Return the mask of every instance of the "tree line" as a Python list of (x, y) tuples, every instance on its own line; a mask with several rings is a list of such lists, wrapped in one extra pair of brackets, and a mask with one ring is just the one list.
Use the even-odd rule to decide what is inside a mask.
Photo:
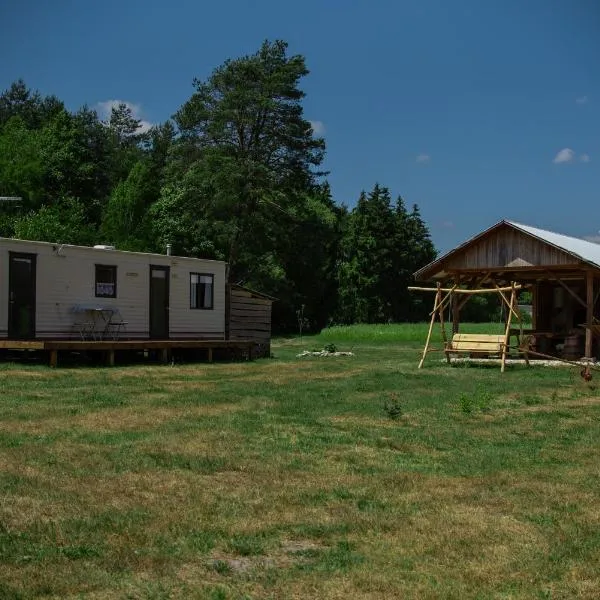
[(437, 255), (417, 205), (407, 208), (402, 197), (392, 200), (389, 189), (376, 183), (369, 193), (363, 192), (352, 210), (333, 198), (322, 167), (326, 141), (317, 135), (303, 115), (301, 81), (308, 73), (303, 56), (289, 55), (285, 41), (265, 41), (255, 54), (225, 61), (204, 80), (193, 79), (194, 93), (166, 122), (146, 130), (127, 104), (114, 105), (105, 121), (88, 105), (72, 112), (56, 96), (43, 96), (19, 79), (0, 95), (0, 195), (22, 197), (21, 204), (0, 206), (0, 236), (82, 245), (113, 244), (119, 249), (163, 253), (168, 242), (176, 254), (228, 261), (228, 279), (274, 296), (274, 329), (281, 331), (296, 329), (299, 316), (313, 330), (331, 323), (414, 321), (424, 319), (431, 308), (419, 297), (406, 291), (414, 272)]

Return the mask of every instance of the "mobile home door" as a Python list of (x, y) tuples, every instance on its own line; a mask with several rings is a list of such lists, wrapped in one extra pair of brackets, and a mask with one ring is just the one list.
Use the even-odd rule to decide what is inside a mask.
[(35, 339), (36, 275), (36, 254), (30, 254), (9, 252), (8, 319), (8, 339)]
[(160, 266), (150, 265), (150, 309), (149, 313), (150, 317), (149, 332), (150, 338), (155, 339), (169, 339), (169, 290), (170, 268), (167, 266)]

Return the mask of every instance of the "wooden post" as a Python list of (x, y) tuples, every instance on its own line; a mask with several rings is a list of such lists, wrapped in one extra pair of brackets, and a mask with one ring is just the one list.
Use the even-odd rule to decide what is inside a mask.
[(208, 362), (211, 363), (213, 362), (213, 351), (212, 347), (209, 347), (208, 350)]
[(538, 313), (540, 293), (539, 292), (539, 283), (536, 283), (532, 289), (532, 318), (531, 327), (533, 330), (537, 330), (538, 320)]
[(161, 349), (161, 359), (164, 364), (168, 363), (169, 357), (169, 351), (167, 347)]
[[(452, 320), (453, 324), (452, 327), (452, 331), (453, 335), (459, 332), (459, 322), (460, 306), (457, 294), (452, 296)], [(455, 284), (458, 288), (460, 282), (460, 278), (456, 276), (455, 280)]]
[(592, 329), (594, 305), (594, 273), (589, 269), (586, 274), (586, 317), (585, 352), (585, 358), (592, 359)]
[(434, 308), (431, 315), (431, 319), (425, 346), (421, 360), (419, 364), (418, 368), (421, 369), (423, 365), (428, 349), (431, 336), (438, 308), (441, 303), (441, 285), (439, 282), (437, 285), (437, 291), (434, 302)]
[(114, 349), (111, 349), (107, 351), (107, 362), (108, 366), (114, 366), (115, 362), (115, 354)]
[(441, 331), (442, 339), (444, 343), (444, 345), (447, 341), (445, 326), (444, 311), (443, 307), (440, 307), (439, 312), (438, 310), (439, 315)]
[(51, 350), (50, 353), (50, 359), (49, 364), (51, 368), (55, 368), (57, 367), (58, 357), (58, 351), (56, 350)]
[(509, 344), (510, 340), (510, 328), (512, 316), (514, 311), (514, 307), (516, 298), (516, 290), (513, 282), (512, 289), (510, 299), (510, 305), (507, 318), (506, 325), (505, 337), (502, 352), (501, 370), (502, 374), (505, 371), (506, 357)]

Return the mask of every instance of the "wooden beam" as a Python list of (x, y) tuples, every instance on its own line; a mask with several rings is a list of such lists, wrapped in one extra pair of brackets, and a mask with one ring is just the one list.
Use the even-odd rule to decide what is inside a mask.
[(597, 303), (598, 299), (600, 296), (600, 287), (599, 285), (598, 289), (595, 294), (594, 299), (594, 306)]
[[(587, 303), (582, 299), (568, 286), (560, 279), (552, 274), (553, 273), (548, 272), (548, 276), (552, 279), (558, 283), (578, 302), (584, 307), (587, 307)], [(587, 273), (588, 277), (591, 272), (593, 279), (593, 273), (589, 270)]]
[[(452, 331), (453, 335), (459, 332), (460, 318), (460, 305), (458, 302), (458, 297), (454, 296), (452, 299)], [(455, 286), (458, 286), (460, 283), (460, 276), (456, 276), (455, 281)]]
[(585, 352), (585, 357), (589, 359), (592, 358), (592, 328), (594, 304), (594, 274), (590, 269), (586, 275), (586, 297), (587, 301), (586, 312), (586, 321)]
[(496, 287), (502, 299), (508, 308), (517, 319), (520, 320), (520, 316), (514, 309), (512, 305), (512, 295), (511, 298), (511, 302), (507, 299), (500, 287), (499, 288), (496, 284)]
[(51, 368), (56, 368), (58, 363), (58, 352), (57, 350), (53, 350), (51, 351), (50, 352), (50, 357), (49, 364)]
[[(449, 289), (443, 299), (442, 298), (436, 308), (435, 307), (433, 312), (443, 310), (444, 310), (451, 300), (452, 296), (451, 295), (454, 290), (454, 287)], [(440, 297), (441, 299), (441, 294), (440, 293)], [(440, 290), (442, 289), (440, 286)], [(431, 312), (430, 315), (432, 314)]]
[[(490, 277), (491, 273), (487, 272), (475, 283), (474, 288), (476, 289), (478, 288)], [(469, 295), (467, 297), (463, 299), (461, 303), (459, 305), (459, 310), (463, 310), (462, 309), (470, 299)]]
[(441, 287), (438, 283), (437, 293), (434, 302), (434, 308), (431, 314), (431, 318), (427, 337), (422, 357), (418, 366), (419, 369), (421, 369), (423, 365), (428, 349), (431, 336), (438, 308), (441, 303)]
[(501, 372), (502, 374), (505, 370), (506, 358), (510, 339), (510, 327), (512, 315), (514, 311), (512, 307), (516, 300), (516, 291), (514, 283), (511, 294), (510, 306), (511, 310), (509, 311), (506, 326), (503, 349), (502, 349)]
[(447, 339), (445, 328), (444, 313), (444, 309), (440, 308), (439, 312), (440, 322), (441, 332), (442, 338), (444, 345), (446, 345), (448, 340)]
[(14, 340), (10, 340), (2, 339), (0, 342), (0, 349), (29, 349), (33, 350), (38, 349), (44, 349), (44, 341), (32, 341)]
[(488, 266), (477, 268), (448, 269), (447, 272), (452, 275), (459, 274), (480, 274), (487, 270), (493, 273), (511, 273), (513, 276), (516, 275), (531, 273), (542, 273), (546, 271), (550, 268), (554, 270), (578, 272), (582, 277), (587, 269), (583, 265), (575, 263), (560, 265), (540, 265), (509, 267), (504, 266), (500, 267), (492, 267)]
[(532, 327), (534, 330), (537, 329), (538, 316), (539, 300), (539, 284), (536, 283), (532, 290)]
[[(472, 289), (474, 290), (455, 288), (439, 288), (441, 292), (450, 292), (458, 294), (471, 295), (489, 293), (495, 293), (500, 290), (508, 292), (514, 289), (511, 285), (506, 287)], [(430, 291), (437, 292), (438, 288), (428, 288), (421, 287), (409, 286), (407, 289), (411, 291)], [(523, 286), (517, 283), (514, 287), (515, 290), (521, 289)]]

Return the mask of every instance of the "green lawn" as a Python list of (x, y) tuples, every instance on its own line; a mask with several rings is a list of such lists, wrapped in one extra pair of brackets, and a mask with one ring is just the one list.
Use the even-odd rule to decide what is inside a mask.
[[(387, 326), (335, 328), (315, 337), (277, 340), (273, 345), (274, 358), (247, 363), (231, 363), (52, 369), (42, 366), (0, 364), (0, 598), (212, 598), (459, 598), (598, 598), (600, 590), (600, 468), (598, 458), (600, 395), (595, 379), (587, 385), (572, 368), (510, 366), (502, 376), (498, 366), (447, 366), (439, 354), (430, 355), (421, 371), (416, 368), (427, 326)], [(330, 344), (355, 353), (353, 357), (297, 358), (297, 353)]]

